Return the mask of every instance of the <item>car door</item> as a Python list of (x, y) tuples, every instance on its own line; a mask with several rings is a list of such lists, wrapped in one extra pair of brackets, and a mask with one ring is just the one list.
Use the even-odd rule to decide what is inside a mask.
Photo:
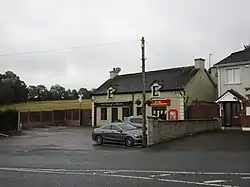
[(104, 126), (101, 128), (101, 135), (104, 141), (110, 141), (111, 128), (111, 124), (108, 124)]
[(117, 126), (118, 125), (112, 124), (111, 127), (112, 134), (111, 134), (113, 141), (118, 142), (124, 142), (126, 135), (127, 134), (123, 132), (122, 129)]

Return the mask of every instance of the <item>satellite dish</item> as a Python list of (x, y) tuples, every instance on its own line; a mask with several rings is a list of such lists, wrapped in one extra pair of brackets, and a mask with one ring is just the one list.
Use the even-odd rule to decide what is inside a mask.
[(115, 70), (118, 74), (121, 70), (121, 68), (120, 67), (116, 67)]

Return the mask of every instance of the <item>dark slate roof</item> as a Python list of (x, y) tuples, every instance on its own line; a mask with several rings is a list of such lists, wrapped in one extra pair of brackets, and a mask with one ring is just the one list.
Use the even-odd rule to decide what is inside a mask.
[[(164, 86), (160, 89), (163, 91), (172, 90), (179, 90), (183, 89), (199, 70), (194, 68), (196, 67), (192, 66), (186, 66), (188, 67), (183, 67), (168, 69), (159, 70), (155, 71), (150, 71), (146, 72), (146, 92), (151, 91), (151, 87), (152, 83), (156, 82)], [(132, 93), (141, 92), (142, 90), (142, 74), (140, 73), (135, 73), (133, 74), (129, 74), (119, 75), (112, 79), (109, 79), (98, 88), (96, 90), (93, 94), (94, 95), (102, 95), (107, 93), (107, 88), (112, 87), (116, 89), (116, 93)]]
[(250, 49), (246, 49), (244, 50), (232, 53), (231, 54), (231, 55), (225, 58), (219, 62), (214, 65), (214, 66), (230, 63), (234, 63), (241, 62), (250, 61)]

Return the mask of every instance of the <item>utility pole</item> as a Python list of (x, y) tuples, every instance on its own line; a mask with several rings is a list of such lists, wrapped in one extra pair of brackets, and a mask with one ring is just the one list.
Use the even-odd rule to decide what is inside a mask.
[(146, 101), (145, 84), (145, 40), (143, 36), (141, 40), (141, 44), (142, 60), (141, 58), (142, 62), (142, 85), (143, 83), (142, 92), (142, 147), (146, 147), (147, 143), (146, 134)]

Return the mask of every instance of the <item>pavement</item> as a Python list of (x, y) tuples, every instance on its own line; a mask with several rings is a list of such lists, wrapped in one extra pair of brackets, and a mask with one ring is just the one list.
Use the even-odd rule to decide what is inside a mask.
[(99, 187), (103, 186), (112, 187), (122, 187), (129, 186), (133, 187), (162, 186), (180, 187), (187, 186), (221, 186), (223, 187), (250, 186), (250, 132), (218, 132), (208, 133), (182, 138), (146, 148), (135, 147), (129, 148), (119, 145), (107, 145), (97, 146), (91, 139), (92, 128), (53, 127), (28, 130), (24, 131), (20, 136), (16, 136), (0, 139), (0, 187), (11, 187), (15, 186), (26, 187), (67, 187), (71, 186), (78, 187)]

